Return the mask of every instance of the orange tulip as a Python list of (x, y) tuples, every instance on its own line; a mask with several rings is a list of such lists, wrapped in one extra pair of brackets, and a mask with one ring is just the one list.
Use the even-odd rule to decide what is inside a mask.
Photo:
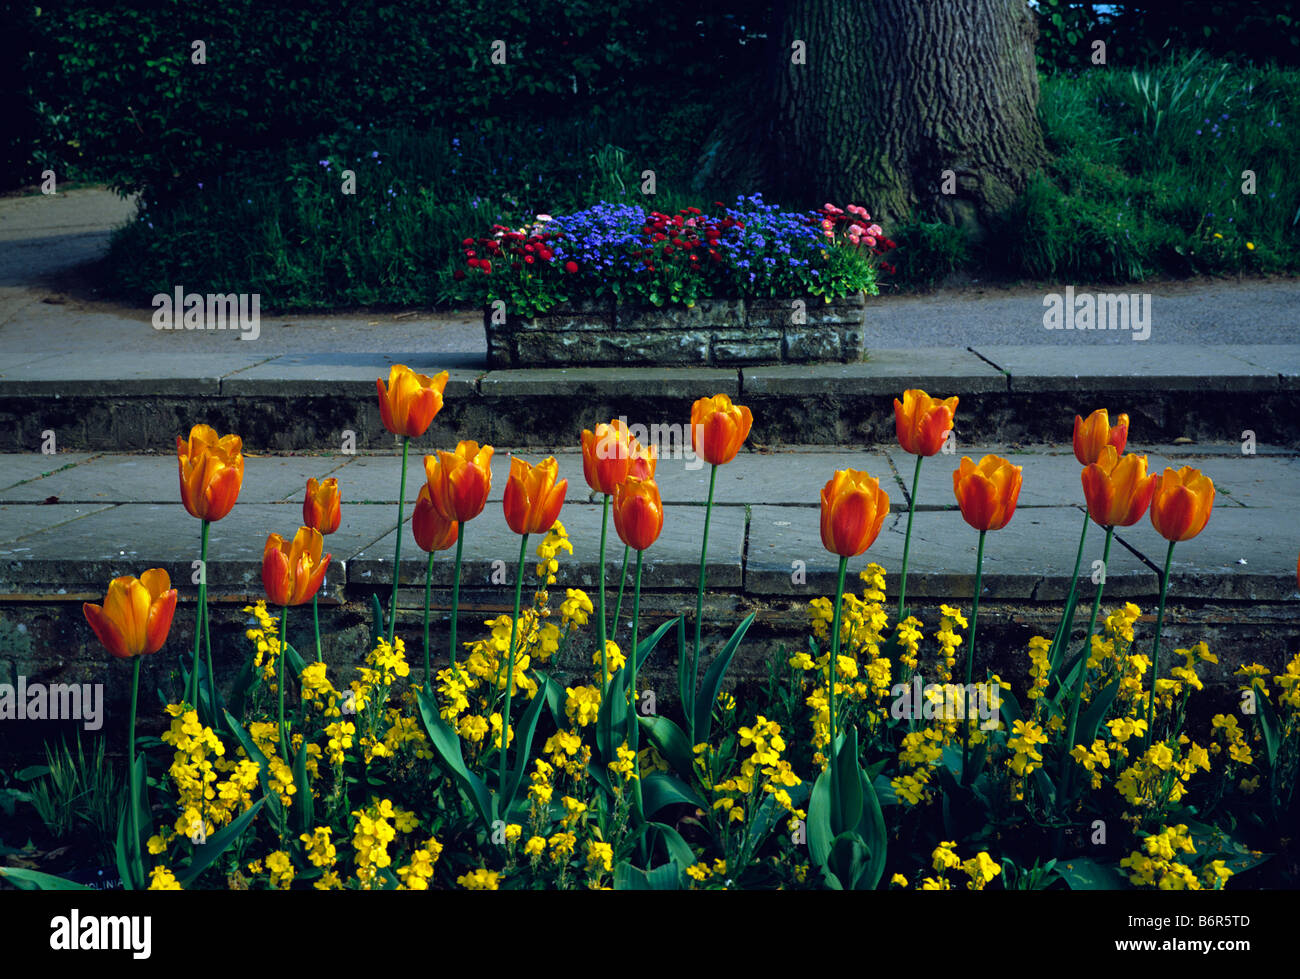
[(504, 493), (503, 508), (508, 525), (516, 534), (547, 533), (557, 521), (567, 487), (567, 479), (556, 481), (559, 466), (553, 456), (534, 466), (517, 457), (512, 457), (510, 474)]
[(234, 434), (218, 438), (217, 432), (205, 423), (192, 427), (188, 442), (177, 435), (177, 446), (181, 499), (188, 513), (201, 520), (216, 521), (226, 516), (234, 506), (242, 486), (244, 463), (241, 438)]
[(963, 457), (959, 469), (953, 473), (954, 491), (964, 519), (969, 525), (980, 531), (999, 530), (1006, 526), (1015, 512), (1022, 481), (1022, 467), (1012, 465), (1009, 461), (995, 455), (985, 455), (977, 466), (967, 457)]
[(824, 548), (843, 557), (854, 557), (866, 551), (877, 538), (890, 505), (888, 494), (881, 488), (877, 479), (862, 471), (847, 469), (836, 472), (821, 491), (820, 529)]
[(720, 394), (710, 398), (701, 398), (694, 403), (691, 414), (692, 447), (695, 453), (710, 465), (723, 465), (733, 460), (750, 432), (752, 424), (752, 414), (749, 408), (733, 404), (727, 395)]
[(618, 418), (607, 424), (598, 424), (594, 431), (584, 430), (581, 436), (584, 476), (589, 486), (598, 493), (612, 495), (619, 484), (628, 477), (631, 461), (631, 437), (627, 426)]
[(456, 543), (459, 531), (459, 523), (454, 519), (448, 519), (435, 503), (428, 483), (421, 487), (412, 517), (412, 530), (418, 546), (424, 551), (430, 553), (447, 549)]
[(630, 442), (630, 463), (628, 476), (643, 480), (654, 479), (657, 466), (657, 449), (653, 444), (647, 447), (642, 446), (634, 437)]
[(1089, 465), (1082, 471), (1081, 478), (1089, 514), (1101, 526), (1129, 526), (1137, 522), (1146, 512), (1156, 488), (1156, 476), (1147, 474), (1147, 457), (1129, 454), (1120, 457), (1112, 444), (1106, 444), (1102, 448), (1098, 461)]
[(315, 529), (323, 535), (328, 535), (337, 531), (341, 521), (341, 499), (337, 479), (330, 477), (322, 483), (313, 478), (309, 478), (303, 506), (303, 521), (306, 526)]
[(177, 591), (171, 587), (169, 576), (165, 570), (156, 568), (144, 572), (139, 578), (124, 576), (111, 580), (103, 605), (83, 603), (83, 614), (103, 646), (115, 657), (128, 658), (157, 652), (165, 642), (171, 626), (177, 602)]
[(929, 457), (938, 453), (942, 448), (948, 432), (952, 429), (958, 398), (954, 396), (944, 400), (934, 399), (922, 390), (912, 389), (904, 392), (903, 401), (895, 400), (896, 431), (899, 444), (906, 451), (914, 455)]
[(1123, 454), (1127, 443), (1129, 416), (1125, 414), (1120, 414), (1114, 427), (1110, 425), (1107, 409), (1097, 409), (1085, 420), (1080, 416), (1076, 415), (1073, 438), (1074, 453), (1080, 465), (1087, 466), (1098, 461), (1103, 448), (1107, 445), (1113, 446), (1117, 454)]
[(446, 371), (432, 377), (414, 372), (407, 366), (398, 364), (391, 367), (387, 388), (381, 378), (376, 380), (382, 421), (387, 429), (397, 435), (416, 437), (422, 436), (443, 406), (443, 394), (449, 375)]
[(629, 547), (637, 551), (645, 551), (656, 541), (662, 530), (664, 515), (659, 488), (653, 480), (630, 477), (617, 486), (614, 496), (613, 511), (615, 527), (620, 539)]
[[(1162, 475), (1155, 476), (1156, 484), (1150, 507), (1151, 522), (1159, 534), (1169, 541), (1185, 541), (1198, 535), (1208, 523), (1215, 498), (1215, 488), (1211, 479), (1195, 468), (1185, 466), (1177, 471), (1167, 467)], [(1300, 582), (1300, 562), (1296, 572)]]
[(425, 456), (424, 463), (427, 483), (433, 503), (439, 510), (444, 519), (462, 523), (479, 515), (485, 507), (492, 484), (491, 462), (494, 451), (493, 447), (472, 441), (461, 441), (454, 452), (439, 451), (436, 456)]
[(322, 557), (323, 537), (318, 530), (302, 525), (291, 542), (287, 542), (278, 534), (269, 534), (264, 550), (262, 570), (263, 585), (269, 601), (274, 605), (285, 606), (303, 604), (317, 593), (322, 584), (332, 555), (326, 554)]

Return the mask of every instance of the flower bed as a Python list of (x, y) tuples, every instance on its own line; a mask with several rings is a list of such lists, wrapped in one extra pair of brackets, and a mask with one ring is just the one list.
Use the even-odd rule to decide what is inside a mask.
[[(726, 673), (756, 616), (751, 612), (713, 655), (700, 641), (714, 477), (707, 492), (696, 607), (643, 634), (640, 605), (642, 556), (655, 547), (666, 517), (655, 476), (658, 459), (617, 420), (582, 433), (584, 479), (603, 502), (599, 568), (605, 568), (608, 519), (634, 563), (624, 602), (574, 589), (552, 599), (561, 554), (573, 551), (560, 517), (568, 488), (553, 457), (534, 465), (513, 456), (500, 506), (519, 543), (511, 612), (488, 620), (485, 634), (457, 643), (461, 551), (491, 493), (493, 449), (470, 441), (427, 457), (410, 524), (431, 570), (436, 553), (456, 548), (449, 655), (435, 662), (429, 642), (430, 578), (426, 576), (422, 665), (412, 665), (397, 627), (397, 574), (386, 614), (376, 597), (371, 633), (355, 675), (332, 680), (316, 646), (315, 662), (288, 642), (289, 610), (313, 601), (331, 559), (323, 542), (341, 521), (339, 483), (308, 483), (301, 526), (290, 543), (271, 533), (263, 550), (263, 586), (236, 683), (215, 690), (201, 583), (193, 650), (184, 650), (160, 745), (136, 741), (133, 693), (126, 798), (117, 835), (117, 868), (130, 888), (349, 889), (777, 888), (1220, 889), (1240, 878), (1260, 886), (1293, 886), (1300, 763), (1300, 654), (1278, 670), (1246, 662), (1235, 671), (1241, 699), (1200, 725), (1187, 710), (1215, 656), (1202, 642), (1177, 651), (1161, 671), (1160, 643), (1173, 549), (1207, 529), (1215, 486), (1193, 467), (1147, 474), (1147, 457), (1127, 452), (1128, 416), (1076, 418), (1073, 443), (1087, 509), (1072, 578), (1078, 584), (1089, 524), (1104, 530), (1103, 565), (1117, 529), (1148, 519), (1169, 552), (1150, 641), (1131, 602), (1102, 614), (1104, 576), (1093, 593), (1086, 631), (1076, 637), (1073, 586), (1054, 634), (1029, 638), (1023, 685), (976, 667), (982, 567), (1016, 512), (1023, 470), (996, 456), (962, 460), (953, 475), (953, 496), (978, 542), (972, 608), (946, 606), (929, 635), (906, 601), (908, 558), (921, 464), (941, 452), (959, 403), (908, 390), (895, 405), (898, 444), (916, 457), (898, 597), (886, 599), (883, 567), (870, 561), (848, 588), (847, 566), (873, 547), (891, 505), (877, 478), (851, 468), (834, 473), (820, 493), (821, 543), (839, 560), (836, 596), (811, 601), (809, 641), (772, 664), (763, 695), (748, 702), (726, 691)], [(86, 619), (109, 653), (130, 663), (137, 689), (142, 664), (166, 644), (178, 597), (163, 569), (111, 581), (103, 605), (85, 605)], [(177, 446), (182, 503), (199, 522), (200, 558), (206, 561), (210, 524), (228, 516), (243, 486), (242, 443), (200, 424)], [(403, 439), (402, 490), (395, 527), (403, 526), (407, 451), (440, 411), (447, 374), (429, 378), (398, 365), (378, 388), (384, 426)], [(732, 462), (751, 433), (752, 412), (720, 395), (695, 402), (690, 417), (693, 450), (715, 470)], [(643, 688), (643, 667), (676, 647), (677, 703)], [(0, 876), (25, 887), (67, 887), (69, 883), (26, 868), (0, 868)], [(632, 624), (628, 649), (614, 642), (622, 615)], [(595, 637), (594, 654), (576, 654), (583, 630)], [(300, 636), (309, 635), (306, 614), (294, 612)]]
[(670, 215), (627, 205), (601, 204), (570, 215), (539, 215), (535, 224), (519, 230), (496, 226), (488, 236), (463, 241), (467, 267), (460, 274), (470, 295), (483, 302), (491, 367), (639, 364), (728, 364), (858, 360), (862, 355), (866, 294), (877, 294), (876, 273), (893, 269), (879, 258), (894, 246), (863, 208), (828, 205), (811, 212), (786, 212), (754, 196), (727, 207), (716, 201), (712, 214), (692, 206)]

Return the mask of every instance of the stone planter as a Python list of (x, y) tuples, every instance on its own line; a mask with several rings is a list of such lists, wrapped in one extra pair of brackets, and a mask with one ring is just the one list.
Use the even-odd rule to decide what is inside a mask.
[(864, 354), (865, 295), (860, 293), (826, 302), (818, 297), (792, 299), (702, 300), (693, 307), (669, 306), (661, 308), (591, 304), (560, 307), (532, 319), (506, 314), (504, 321), (489, 308), (484, 319), (490, 368), (653, 365), (710, 366), (860, 361)]

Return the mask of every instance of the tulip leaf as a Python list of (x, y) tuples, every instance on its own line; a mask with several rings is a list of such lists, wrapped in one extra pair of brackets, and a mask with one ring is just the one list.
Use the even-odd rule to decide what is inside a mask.
[(307, 740), (305, 737), (294, 761), (293, 776), (297, 790), (296, 803), (293, 808), (300, 833), (310, 833), (314, 825), (314, 801), (306, 772)]
[(831, 801), (830, 773), (828, 768), (818, 776), (814, 784), (809, 801), (807, 821), (807, 836), (810, 855), (815, 866), (825, 868), (830, 855), (832, 842), (834, 837), (831, 831)]
[(675, 860), (646, 871), (635, 867), (624, 860), (614, 870), (614, 890), (680, 890), (681, 869)]
[[(1078, 732), (1078, 742), (1090, 747), (1095, 738), (1098, 728), (1105, 716), (1118, 691), (1120, 682), (1117, 678), (1106, 686), (1095, 698), (1090, 704), (1086, 713), (1081, 717)], [(1065, 751), (1071, 750), (1074, 745), (1065, 745)]]
[(645, 815), (651, 816), (667, 806), (675, 804), (686, 804), (699, 809), (708, 809), (708, 804), (689, 786), (672, 774), (661, 772), (654, 772), (642, 777), (642, 794)]
[(419, 710), (431, 743), (469, 798), (486, 827), (492, 824), (493, 800), (489, 790), (480, 778), (468, 769), (463, 759), (459, 737), (442, 718), (436, 703), (427, 691), (421, 691), (418, 696)]
[(660, 716), (640, 717), (639, 722), (652, 743), (682, 778), (689, 780), (694, 779), (693, 751), (685, 733), (670, 719)]
[[(524, 777), (525, 769), (531, 755), (531, 749), (539, 717), (546, 700), (544, 689), (540, 688), (525, 711), (513, 740), (516, 747), (516, 762), (513, 770), (509, 772), (507, 784), (502, 790), (503, 797), (501, 801), (500, 810), (503, 815), (512, 807)], [(542, 683), (551, 684), (556, 682), (544, 677)]]
[(228, 701), (228, 708), (233, 715), (238, 716), (243, 714), (247, 693), (251, 688), (256, 677), (252, 657), (245, 657), (242, 667), (229, 694)]
[(833, 753), (832, 762), (835, 766), (837, 778), (832, 787), (836, 791), (831, 814), (831, 831), (837, 836), (847, 831), (855, 830), (862, 818), (864, 801), (858, 774), (860, 770), (857, 755), (857, 734), (855, 728), (851, 727), (843, 732)]
[(867, 888), (859, 888), (869, 870), (872, 855), (868, 846), (859, 834), (853, 830), (839, 834), (832, 842), (827, 868), (835, 877), (843, 889), (850, 890)]
[[(194, 858), (184, 872), (177, 876), (177, 880), (183, 888), (187, 888), (233, 844), (246, 830), (266, 801), (265, 796), (257, 801), (225, 827), (215, 833), (202, 844), (196, 845)], [(300, 795), (310, 796), (310, 788), (300, 787)]]
[(692, 865), (695, 861), (694, 853), (679, 833), (673, 828), (663, 823), (655, 822), (647, 822), (646, 827), (656, 830), (663, 840), (669, 857), (679, 868), (679, 872)]
[(1266, 696), (1257, 688), (1251, 687), (1255, 700), (1259, 707), (1257, 714), (1260, 722), (1260, 730), (1264, 741), (1265, 753), (1270, 769), (1274, 769), (1279, 746), (1279, 726), (1277, 716), (1273, 706)]
[(1123, 875), (1113, 867), (1104, 865), (1085, 857), (1058, 861), (1055, 870), (1072, 890), (1128, 890), (1129, 886)]
[(373, 650), (378, 644), (379, 638), (385, 635), (384, 615), (378, 592), (372, 594), (372, 605), (371, 609), (372, 619), (371, 636), (370, 645)]
[[(0, 879), (6, 880), (21, 890), (89, 890), (90, 888), (82, 884), (49, 874), (20, 868), (0, 867)], [(123, 877), (124, 884), (128, 878)]]
[(755, 618), (756, 613), (750, 613), (740, 624), (712, 663), (703, 680), (695, 706), (694, 736), (697, 743), (707, 741), (710, 733), (713, 709), (722, 681), (736, 651)]
[(690, 707), (695, 690), (694, 683), (695, 678), (689, 675), (691, 658), (688, 654), (686, 640), (685, 621), (684, 617), (679, 617), (677, 630), (678, 650), (678, 689), (680, 701), (682, 705), (684, 719), (687, 724), (691, 723)]
[(641, 640), (638, 646), (637, 659), (637, 666), (638, 672), (656, 648), (659, 642), (671, 627), (675, 625), (682, 626), (682, 619), (679, 617), (662, 624), (652, 633), (647, 637)]
[(610, 679), (608, 692), (599, 706), (596, 728), (597, 754), (604, 765), (614, 760), (614, 729), (626, 730), (628, 708), (626, 683), (629, 672), (626, 664), (623, 669), (618, 670)]

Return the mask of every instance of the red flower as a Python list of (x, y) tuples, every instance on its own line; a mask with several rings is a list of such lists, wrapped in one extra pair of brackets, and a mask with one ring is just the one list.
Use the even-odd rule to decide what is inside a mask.
[(564, 268), (566, 272), (572, 274), (578, 272), (578, 266), (576, 262), (569, 260), (564, 263)]

